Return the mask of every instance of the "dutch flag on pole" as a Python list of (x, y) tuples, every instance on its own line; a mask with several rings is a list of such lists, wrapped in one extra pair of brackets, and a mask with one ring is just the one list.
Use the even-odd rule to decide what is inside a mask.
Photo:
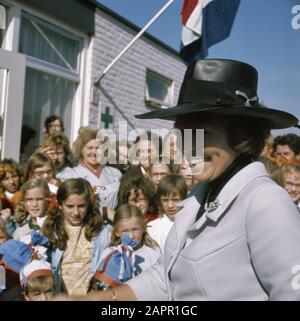
[(182, 22), (183, 28), (182, 30), (180, 55), (182, 59), (188, 63), (198, 58), (205, 58), (208, 53), (208, 48), (214, 44), (223, 40), (229, 36), (233, 23), (241, 0), (184, 0), (182, 11)]

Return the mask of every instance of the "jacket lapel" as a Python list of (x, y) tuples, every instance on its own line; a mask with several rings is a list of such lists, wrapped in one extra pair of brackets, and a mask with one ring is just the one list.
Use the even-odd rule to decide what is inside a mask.
[(249, 182), (259, 177), (264, 176), (268, 176), (263, 164), (259, 162), (254, 162), (244, 168), (240, 171), (233, 177), (229, 180), (220, 193), (217, 198), (219, 205), (215, 210), (210, 211), (206, 211), (200, 219), (196, 223), (191, 226), (190, 230), (200, 229), (201, 227), (208, 219), (212, 221), (217, 222), (219, 219), (242, 190)]
[[(181, 211), (176, 215), (173, 230), (174, 233), (172, 238), (170, 238), (170, 246), (177, 244), (176, 247), (165, 262), (165, 275), (167, 282), (167, 286), (169, 295), (169, 299), (172, 299), (172, 285), (170, 281), (170, 272), (177, 259), (177, 257), (184, 246), (186, 242), (187, 235), (189, 231), (198, 230), (209, 220), (217, 222), (224, 213), (228, 207), (234, 200), (245, 186), (251, 181), (262, 176), (268, 176), (263, 164), (258, 162), (254, 162), (243, 169), (239, 172), (230, 180), (227, 183), (222, 190), (218, 197), (220, 205), (215, 210), (210, 212), (206, 211), (197, 222), (195, 222), (196, 216), (200, 208), (200, 205), (203, 200), (205, 193), (205, 188), (203, 184), (200, 184), (200, 188), (196, 188), (192, 193), (193, 195), (178, 205), (183, 207)], [(195, 195), (197, 192), (197, 199)]]
[(180, 250), (184, 244), (186, 236), (186, 232), (189, 227), (190, 226), (194, 223), (196, 216), (200, 207), (200, 205), (195, 196), (192, 196), (180, 203), (180, 206), (184, 206), (183, 207), (180, 212), (178, 212), (175, 218), (175, 229), (177, 240), (177, 245), (175, 249)]

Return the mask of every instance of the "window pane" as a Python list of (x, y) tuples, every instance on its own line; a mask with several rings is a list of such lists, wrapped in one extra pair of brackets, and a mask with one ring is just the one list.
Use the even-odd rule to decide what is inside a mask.
[(26, 78), (25, 93), (23, 113), (23, 124), (25, 124), (36, 131), (36, 136), (34, 139), (34, 145), (36, 146), (40, 144), (44, 137), (43, 128), (44, 130), (44, 122), (47, 117), (52, 114), (56, 114), (63, 118), (64, 121), (65, 133), (69, 138), (70, 135), (72, 110), (73, 100), (75, 96), (77, 84), (67, 80), (37, 71), (28, 68), (26, 72)]
[(4, 47), (3, 46), (3, 43), (5, 32), (7, 28), (7, 12), (6, 7), (0, 4), (0, 48)]
[(171, 105), (172, 99), (171, 91), (172, 81), (166, 78), (151, 71), (147, 71), (146, 82), (147, 89), (146, 92), (146, 101), (149, 101), (160, 102), (165, 105)]
[(152, 97), (162, 101), (165, 102), (166, 99), (168, 94), (168, 89), (166, 85), (161, 81), (157, 79), (153, 78), (149, 78), (148, 83), (149, 95)]
[(19, 51), (27, 55), (58, 65), (67, 69), (75, 71), (79, 70), (79, 56), (81, 44), (80, 39), (50, 24), (28, 15), (23, 15), (21, 24), (20, 35)]

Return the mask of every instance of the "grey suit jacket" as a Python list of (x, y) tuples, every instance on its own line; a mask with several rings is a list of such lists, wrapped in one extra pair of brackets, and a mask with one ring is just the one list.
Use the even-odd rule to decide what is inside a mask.
[(254, 162), (244, 168), (228, 181), (218, 196), (221, 205), (215, 210), (205, 214), (195, 223), (196, 215), (200, 207), (201, 195), (200, 190), (198, 197), (192, 196), (181, 203), (182, 209), (176, 216), (175, 223), (167, 239), (165, 247), (165, 253), (153, 267), (128, 283), (139, 300), (300, 300), (300, 216), (286, 191), (271, 180), (265, 170), (264, 165), (258, 162)]

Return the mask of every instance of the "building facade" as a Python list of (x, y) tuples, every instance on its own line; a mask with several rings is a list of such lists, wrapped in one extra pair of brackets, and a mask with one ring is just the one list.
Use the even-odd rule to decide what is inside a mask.
[(97, 84), (96, 82), (103, 71), (141, 29), (94, 1), (68, 0), (61, 1), (57, 0), (48, 1), (30, 0), (0, 0), (0, 71), (1, 157), (19, 158), (22, 131), (25, 127), (33, 129), (36, 133), (32, 145), (40, 144), (44, 136), (44, 120), (48, 115), (57, 114), (63, 118), (65, 123), (65, 131), (71, 142), (75, 139), (79, 128), (88, 125), (97, 128), (109, 128), (118, 129), (119, 121), (126, 121), (128, 130), (136, 128), (171, 128), (172, 122), (155, 120), (143, 121), (136, 119), (133, 115), (160, 108), (167, 108), (176, 104), (179, 90), (186, 67), (175, 50), (167, 46), (147, 33), (143, 35)]

